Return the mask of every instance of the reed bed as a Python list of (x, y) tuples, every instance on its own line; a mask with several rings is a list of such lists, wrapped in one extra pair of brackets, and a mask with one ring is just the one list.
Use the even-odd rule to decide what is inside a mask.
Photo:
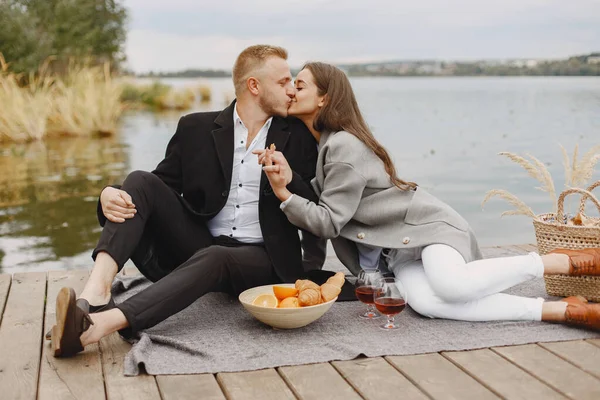
[(47, 131), (47, 123), (51, 112), (52, 80), (46, 77), (36, 78), (30, 76), (30, 84), (24, 89), (20, 85), (23, 76), (8, 72), (8, 65), (0, 53), (0, 111), (0, 141), (9, 141), (20, 142), (34, 140), (43, 138)]
[(54, 76), (47, 73), (49, 62), (40, 67), (37, 73), (26, 76), (12, 73), (0, 53), (0, 124), (0, 142), (27, 142), (55, 136), (108, 136), (116, 133), (119, 119), (126, 108), (149, 108), (153, 110), (188, 110), (200, 99), (203, 103), (211, 100), (211, 90), (209, 86), (203, 85), (195, 89), (189, 88), (176, 89), (158, 82), (147, 85), (138, 85), (122, 79), (115, 78), (111, 73), (109, 64), (94, 66), (83, 64), (71, 65), (63, 76)]
[[(196, 101), (196, 95), (193, 90), (189, 88), (175, 89), (169, 86), (159, 82), (145, 85), (136, 84), (131, 82), (124, 82), (121, 101), (125, 103), (128, 108), (148, 108), (156, 110), (186, 110), (191, 108)], [(208, 93), (210, 93), (210, 88), (208, 88)], [(204, 98), (200, 95), (200, 99)]]
[(92, 134), (105, 135), (111, 135), (116, 132), (118, 120), (124, 108), (120, 100), (123, 87), (111, 77), (109, 65), (105, 63), (104, 67), (73, 67), (63, 80), (56, 81), (55, 90), (55, 95), (52, 102), (53, 110), (49, 122), (49, 135), (60, 135), (83, 136)]
[(26, 79), (21, 75), (10, 72), (7, 64), (0, 54), (0, 110), (0, 141), (25, 142), (42, 139), (48, 136), (58, 136), (65, 135), (74, 136), (111, 135), (116, 132), (118, 120), (123, 110), (123, 106), (120, 100), (122, 87), (111, 75), (109, 65), (95, 66), (72, 66), (63, 77), (50, 76), (45, 65), (36, 74), (32, 74)]

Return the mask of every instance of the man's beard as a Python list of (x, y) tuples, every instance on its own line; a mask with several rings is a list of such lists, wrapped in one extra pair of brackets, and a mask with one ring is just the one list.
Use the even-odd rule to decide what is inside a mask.
[[(259, 98), (259, 105), (266, 114), (270, 116), (275, 116), (286, 117), (288, 116), (287, 107), (285, 107), (285, 112), (278, 109), (279, 104), (272, 99), (276, 96), (270, 96), (269, 94), (265, 94)], [(284, 107), (279, 107), (282, 108)]]

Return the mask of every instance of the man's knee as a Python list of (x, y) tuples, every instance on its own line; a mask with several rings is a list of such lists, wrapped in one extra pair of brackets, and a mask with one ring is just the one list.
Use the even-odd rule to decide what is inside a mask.
[(135, 170), (128, 174), (123, 184), (123, 190), (132, 189), (142, 189), (153, 185), (160, 180), (157, 176), (149, 172), (140, 170)]

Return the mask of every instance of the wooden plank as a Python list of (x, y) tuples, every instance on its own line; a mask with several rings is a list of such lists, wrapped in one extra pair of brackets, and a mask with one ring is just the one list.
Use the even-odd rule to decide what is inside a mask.
[(46, 272), (38, 273), (23, 273), (14, 275), (0, 328), (0, 391), (2, 398), (11, 399), (35, 399), (36, 397), (41, 348), (44, 301), (46, 289)]
[(463, 400), (471, 399), (475, 400), (484, 399), (496, 399), (498, 397), (452, 363), (440, 355), (435, 354), (427, 354), (408, 356), (390, 356), (384, 358), (400, 371), (422, 390), (434, 399), (452, 399)]
[(600, 378), (600, 356), (600, 347), (597, 347), (590, 343), (580, 340), (576, 341), (559, 342), (545, 343), (540, 343), (539, 345), (584, 370)]
[(577, 399), (600, 399), (600, 380), (582, 370), (567, 362), (543, 348), (534, 344), (527, 345), (502, 347), (491, 349), (509, 360), (551, 387), (570, 398)]
[(215, 378), (212, 374), (201, 374), (199, 375), (164, 375), (156, 376), (156, 380), (163, 400), (184, 400), (188, 399), (193, 400), (201, 398), (204, 400), (226, 400)]
[(154, 399), (160, 400), (160, 395), (154, 376), (142, 374), (134, 377), (128, 377), (123, 375), (123, 361), (124, 357), (130, 349), (131, 345), (125, 341), (116, 332), (100, 340), (100, 346), (102, 357), (102, 364), (106, 388), (107, 400)]
[(551, 399), (563, 399), (563, 396), (535, 378), (489, 349), (477, 350), (459, 352), (451, 352), (442, 354), (454, 362), (476, 379), (504, 398), (511, 399), (530, 399), (534, 398)]
[(536, 245), (534, 244), (520, 244), (515, 246), (524, 250), (524, 251), (528, 253), (531, 252), (537, 252), (538, 250)]
[(292, 399), (296, 398), (290, 389), (279, 375), (276, 370), (271, 368), (262, 370), (244, 372), (228, 373), (221, 373), (217, 374), (217, 379), (227, 399), (232, 400), (240, 399), (241, 400), (269, 400)]
[(419, 400), (424, 400), (429, 398), (422, 392), (403, 375), (382, 358), (379, 357), (375, 358), (364, 358), (347, 361), (336, 361), (331, 363), (362, 397), (368, 400), (383, 399), (388, 398), (390, 393), (401, 394), (402, 399), (410, 400), (414, 399)]
[[(49, 399), (106, 399), (100, 354), (97, 344), (86, 347), (85, 351), (72, 358), (55, 358), (52, 353), (51, 341), (47, 341), (43, 344), (40, 375), (38, 387), (38, 398), (42, 400)], [(51, 271), (48, 275), (48, 283), (45, 321), (43, 334), (55, 324), (55, 316), (56, 296), (62, 287), (71, 287), (80, 294), (89, 276), (89, 271), (83, 269), (68, 271)]]
[(0, 274), (0, 325), (2, 321), (2, 317), (5, 306), (9, 291), (11, 282), (11, 276), (7, 274)]
[(285, 367), (279, 368), (279, 373), (298, 398), (303, 400), (318, 399), (344, 400), (361, 399), (354, 389), (344, 379), (330, 363), (321, 363), (317, 364)]
[(493, 246), (487, 247), (480, 248), (485, 258), (507, 257), (526, 254), (524, 250), (514, 246)]

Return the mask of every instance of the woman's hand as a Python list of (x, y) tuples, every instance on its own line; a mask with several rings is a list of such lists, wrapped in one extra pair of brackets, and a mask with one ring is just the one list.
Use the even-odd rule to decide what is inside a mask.
[(107, 187), (101, 192), (100, 201), (103, 213), (108, 220), (115, 223), (123, 223), (126, 219), (130, 219), (134, 217), (136, 212), (135, 206), (132, 202), (132, 198), (127, 192), (111, 187)]
[(291, 196), (291, 192), (287, 190), (286, 186), (292, 181), (293, 173), (284, 155), (280, 152), (270, 149), (259, 150), (254, 150), (253, 153), (258, 155), (258, 163), (263, 165), (263, 169), (272, 187), (275, 194), (281, 201), (285, 201)]

